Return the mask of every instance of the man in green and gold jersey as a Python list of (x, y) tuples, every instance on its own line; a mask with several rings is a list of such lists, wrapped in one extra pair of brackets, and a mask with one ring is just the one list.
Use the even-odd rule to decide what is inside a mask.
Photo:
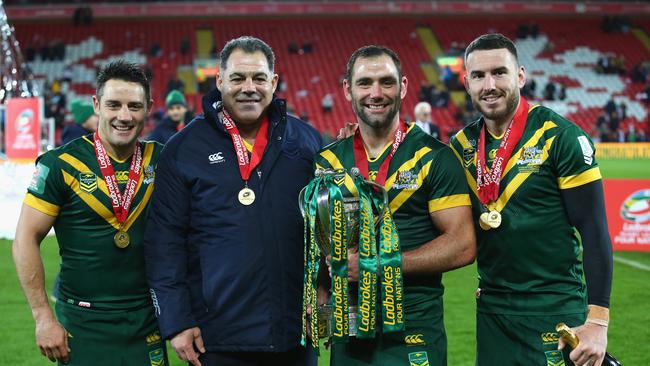
[[(465, 86), (482, 117), (459, 132), (450, 143), (466, 170), (466, 177), (472, 192), (474, 218), (477, 228), (479, 287), (477, 291), (477, 366), (514, 365), (548, 366), (553, 365), (601, 365), (606, 348), (612, 268), (612, 249), (605, 216), (602, 180), (594, 155), (595, 149), (588, 135), (574, 124), (548, 108), (530, 105), (519, 93), (526, 80), (525, 67), (519, 64), (516, 48), (512, 41), (500, 34), (489, 34), (478, 37), (467, 47), (465, 58), (466, 75)], [(573, 327), (580, 340), (579, 346), (568, 354), (554, 327), (560, 322), (564, 322)]]
[[(408, 81), (402, 74), (400, 60), (392, 50), (381, 46), (366, 46), (355, 51), (349, 60), (343, 88), (346, 99), (350, 101), (357, 117), (358, 129), (354, 135), (336, 142), (322, 150), (316, 158), (317, 169), (344, 169), (348, 172), (340, 184), (344, 196), (353, 195), (354, 187), (350, 173), (352, 167), (358, 167), (364, 177), (384, 186), (388, 193), (389, 209), (397, 229), (401, 254), (401, 271), (403, 278), (404, 331), (386, 332), (386, 317), (381, 325), (382, 315), (377, 316), (377, 335), (363, 339), (351, 337), (348, 343), (334, 343), (331, 356), (332, 365), (446, 365), (446, 352), (447, 344), (443, 320), (441, 273), (467, 265), (475, 259), (475, 240), (471, 217), (470, 200), (462, 169), (450, 148), (424, 132), (414, 124), (406, 125), (399, 113), (402, 99), (406, 96)], [(359, 252), (353, 249), (348, 252), (348, 282), (359, 282)], [(396, 272), (386, 273), (381, 262), (378, 283), (389, 281)], [(384, 309), (381, 299), (376, 309)]]
[[(93, 98), (95, 111), (99, 118), (99, 130), (40, 156), (20, 214), (13, 251), (18, 276), (32, 311), (36, 326), (36, 342), (42, 354), (51, 360), (70, 365), (167, 365), (166, 350), (159, 334), (145, 274), (142, 244), (148, 204), (153, 188), (155, 166), (162, 144), (137, 141), (152, 103), (149, 82), (139, 66), (121, 60), (107, 65), (98, 75), (96, 94)], [(55, 231), (61, 254), (60, 282), (57, 297), (55, 317), (48, 302), (44, 286), (44, 272), (39, 250), (40, 243), (53, 226)]]

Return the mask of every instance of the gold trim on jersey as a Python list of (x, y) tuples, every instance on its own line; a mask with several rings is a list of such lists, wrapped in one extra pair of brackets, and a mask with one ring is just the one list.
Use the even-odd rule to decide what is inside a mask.
[[(115, 217), (111, 208), (107, 208), (102, 202), (91, 194), (85, 193), (80, 189), (78, 180), (69, 173), (62, 169), (61, 171), (65, 182), (87, 205), (108, 223), (117, 229), (121, 226)], [(130, 213), (126, 221), (122, 227), (123, 230), (128, 230), (145, 208), (151, 196), (153, 189), (153, 184), (149, 184), (143, 196), (134, 209)], [(81, 172), (91, 172), (89, 168), (83, 163), (69, 154), (63, 154), (59, 157), (76, 169)], [(154, 150), (154, 144), (146, 144), (143, 154), (143, 160), (142, 164), (143, 168), (150, 165)], [(105, 182), (101, 177), (97, 178), (99, 188), (106, 196), (110, 198)], [(134, 193), (137, 195), (143, 183), (144, 178), (144, 174), (140, 174), (139, 180)]]
[[(394, 184), (398, 174), (401, 171), (411, 170), (425, 155), (431, 151), (431, 148), (425, 146), (415, 152), (412, 158), (404, 162), (385, 182), (384, 187), (387, 191), (390, 191)], [(391, 211), (393, 214), (418, 190), (405, 190), (400, 191), (391, 201), (389, 204)], [(419, 187), (421, 187), (429, 172), (432, 162), (431, 160), (423, 166), (418, 173), (415, 184)]]
[(471, 202), (469, 194), (456, 194), (452, 195), (430, 200), (429, 199), (428, 205), (429, 213), (431, 213), (442, 210), (455, 207), (464, 206), (471, 206)]
[[(330, 168), (336, 170), (340, 169), (344, 169), (343, 165), (335, 154), (330, 150), (325, 150), (320, 153), (320, 156), (324, 159), (330, 164)], [(354, 196), (359, 196), (355, 185), (352, 179), (346, 171), (345, 177), (344, 184), (350, 194)], [(324, 168), (319, 165), (317, 163), (317, 167)]]
[(575, 175), (564, 177), (558, 177), (558, 184), (560, 189), (567, 189), (577, 187), (603, 178), (602, 177), (599, 168), (597, 166)]
[(65, 182), (73, 191), (76, 195), (86, 203), (90, 208), (107, 222), (118, 230), (120, 226), (119, 223), (115, 217), (113, 211), (105, 207), (103, 203), (98, 199), (94, 195), (82, 192), (80, 188), (78, 180), (74, 177), (64, 170), (61, 170), (62, 175)]
[[(537, 145), (545, 132), (558, 126), (552, 121), (549, 120), (544, 122), (543, 126), (535, 131), (534, 135), (514, 153), (510, 158), (502, 174), (504, 178), (515, 165), (526, 149)], [(493, 210), (502, 211), (509, 200), (515, 192), (532, 173), (530, 172), (520, 172), (508, 183), (495, 203), (488, 205), (488, 209)], [(465, 171), (468, 183), (473, 193), (478, 197), (476, 181), (468, 167)], [(546, 161), (552, 144), (555, 139), (555, 135), (545, 142), (545, 144), (542, 150), (542, 164)], [(464, 150), (472, 147), (462, 130), (456, 134), (456, 138)], [(464, 162), (456, 149), (452, 149), (459, 160)], [(476, 162), (476, 153), (474, 159), (474, 167)]]
[[(82, 173), (93, 173), (91, 169), (86, 165), (75, 157), (67, 153), (59, 155), (59, 159), (60, 159), (67, 163), (79, 172)], [(104, 180), (101, 175), (97, 177), (97, 181), (99, 189), (107, 196), (109, 196), (108, 190)]]
[(59, 206), (48, 202), (38, 197), (37, 197), (30, 193), (27, 193), (25, 197), (23, 202), (29, 206), (47, 215), (55, 217), (59, 214), (60, 210)]

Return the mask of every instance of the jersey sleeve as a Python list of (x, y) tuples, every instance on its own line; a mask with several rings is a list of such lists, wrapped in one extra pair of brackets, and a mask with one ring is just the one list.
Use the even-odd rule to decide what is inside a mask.
[(62, 177), (57, 157), (51, 153), (45, 153), (38, 158), (36, 162), (36, 166), (27, 190), (24, 203), (33, 208), (41, 212), (50, 216), (58, 216), (61, 207), (64, 203), (65, 193)]
[(587, 134), (581, 129), (576, 126), (570, 126), (557, 135), (554, 145), (553, 155), (559, 188), (566, 189), (577, 187), (598, 180), (602, 178), (595, 157), (595, 146)]
[(430, 213), (450, 208), (461, 206), (470, 206), (471, 204), (467, 182), (463, 171), (459, 161), (452, 151), (450, 147), (445, 147), (439, 151), (432, 160), (426, 182), (429, 184), (430, 190), (428, 197), (428, 208)]

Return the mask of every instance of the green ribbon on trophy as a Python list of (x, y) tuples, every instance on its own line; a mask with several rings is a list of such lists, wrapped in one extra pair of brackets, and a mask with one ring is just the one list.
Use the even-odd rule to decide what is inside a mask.
[[(358, 197), (344, 197), (340, 187), (336, 182), (341, 182), (347, 173), (343, 170), (318, 170), (314, 179), (301, 191), (299, 201), (305, 224), (304, 273), (302, 319), (303, 323), (301, 344), (305, 345), (308, 329), (311, 333), (312, 346), (318, 350), (319, 330), (326, 329), (324, 336), (331, 335), (333, 343), (347, 342), (350, 335), (360, 338), (375, 338), (377, 322), (377, 285), (381, 285), (381, 304), (383, 333), (395, 332), (404, 330), (402, 275), (401, 270), (401, 256), (398, 233), (388, 206), (387, 193), (383, 187), (373, 182), (364, 180), (357, 168), (352, 168), (350, 174), (357, 189)], [(331, 302), (320, 310), (317, 305), (318, 270), (321, 256), (331, 256)], [(359, 248), (359, 273), (358, 294), (348, 288), (348, 248)], [(319, 311), (327, 316), (320, 318), (325, 324), (319, 324)], [(311, 307), (311, 318), (306, 314)]]
[(372, 200), (373, 194), (371, 186), (365, 183), (363, 178), (360, 174), (355, 177), (354, 182), (357, 188), (359, 195), (359, 274), (358, 299), (357, 338), (374, 338), (376, 326), (376, 307), (377, 299), (378, 263), (374, 213), (372, 208), (373, 202)]
[(317, 279), (320, 261), (320, 252), (316, 243), (316, 220), (317, 204), (316, 200), (311, 200), (313, 193), (320, 185), (322, 178), (317, 177), (305, 188), (304, 198), (300, 205), (301, 209), (306, 206), (307, 212), (303, 211), (304, 229), (304, 257), (303, 297), (302, 314), (302, 326), (301, 345), (306, 345), (308, 323), (310, 327), (313, 348), (318, 350), (318, 316), (312, 316), (309, 323), (307, 319), (307, 308), (311, 307), (313, 315), (317, 307)]

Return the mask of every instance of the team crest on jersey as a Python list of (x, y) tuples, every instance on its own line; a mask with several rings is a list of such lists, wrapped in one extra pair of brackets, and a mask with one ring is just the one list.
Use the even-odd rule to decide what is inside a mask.
[(534, 173), (538, 172), (542, 163), (542, 150), (535, 146), (531, 146), (524, 149), (521, 156), (517, 162), (519, 172), (526, 173)]
[(465, 167), (469, 167), (469, 165), (473, 163), (476, 151), (477, 150), (473, 147), (469, 147), (471, 148), (467, 148), (463, 149), (463, 160)]
[(563, 356), (562, 352), (558, 350), (552, 350), (550, 351), (545, 351), (545, 353), (547, 361), (547, 366), (566, 366)]
[(392, 187), (394, 189), (405, 189), (414, 190), (418, 188), (417, 179), (417, 175), (414, 171), (408, 170), (403, 171), (398, 171), (395, 181)]
[(88, 193), (91, 193), (97, 189), (97, 178), (95, 174), (93, 173), (80, 173), (79, 176), (79, 184), (81, 191)]
[(144, 176), (143, 183), (146, 184), (150, 184), (154, 182), (155, 178), (155, 172), (153, 166), (149, 165), (148, 165), (144, 167)]
[(427, 352), (413, 352), (408, 354), (409, 361), (409, 365), (412, 366), (429, 366), (429, 362), (427, 354)]
[(149, 352), (149, 355), (151, 366), (164, 366), (165, 364), (164, 353), (162, 348), (157, 348)]

